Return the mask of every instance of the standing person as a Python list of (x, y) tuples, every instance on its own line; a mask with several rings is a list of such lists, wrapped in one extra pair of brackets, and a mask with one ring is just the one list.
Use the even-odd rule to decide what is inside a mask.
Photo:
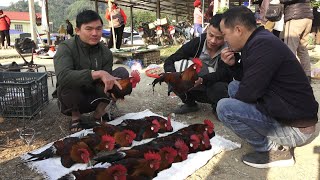
[(214, 2), (214, 0), (212, 0), (210, 3), (208, 8), (206, 12), (204, 17), (206, 22), (209, 22), (210, 20), (213, 16)]
[(309, 34), (311, 31), (313, 15), (312, 8), (309, 0), (280, 0), (281, 3), (284, 4), (284, 16), (285, 26), (284, 41), (288, 46), (293, 53), (297, 55), (302, 67), (304, 70), (310, 82), (311, 82), (311, 69), (310, 58), (307, 47), (309, 38)]
[(264, 25), (265, 29), (269, 30), (271, 32), (276, 36), (280, 38), (280, 33), (283, 31), (284, 27), (284, 14), (279, 21), (273, 22), (270, 21), (265, 18), (268, 7), (269, 9), (269, 4), (280, 4), (280, 0), (264, 0), (261, 2), (260, 9), (260, 13), (261, 23)]
[[(116, 49), (120, 49), (122, 42), (123, 33), (125, 25), (127, 21), (127, 17), (123, 10), (117, 5), (114, 0), (110, 0), (112, 5), (111, 10), (111, 12), (110, 13), (108, 8), (106, 11), (105, 18), (110, 21), (110, 25), (111, 23), (111, 16), (114, 28), (115, 33), (116, 45)], [(113, 34), (112, 30), (110, 30), (111, 34), (110, 35), (110, 39), (108, 43), (108, 47), (110, 50), (113, 46)], [(109, 1), (107, 0), (106, 0), (107, 2)]]
[(58, 29), (58, 33), (61, 39), (61, 40), (65, 40), (65, 36), (67, 35), (67, 32), (65, 28), (64, 29), (64, 25), (60, 25), (60, 28)]
[(9, 17), (4, 14), (3, 15), (3, 10), (0, 10), (0, 32), (1, 44), (4, 49), (5, 45), (4, 42), (6, 37), (7, 45), (9, 48), (10, 46), (10, 33), (9, 33), (11, 21)]
[(67, 34), (69, 37), (70, 38), (74, 36), (74, 33), (73, 26), (69, 20), (68, 19), (66, 20), (67, 26)]
[[(103, 21), (97, 12), (90, 10), (86, 10), (79, 13), (76, 18), (76, 35), (73, 37), (61, 43), (54, 57), (54, 65), (57, 78), (57, 93), (60, 111), (64, 114), (71, 117), (69, 128), (73, 133), (84, 128), (84, 122), (88, 122), (88, 118), (82, 114), (94, 111), (93, 115), (90, 118), (91, 122), (99, 121), (105, 113), (105, 109), (110, 100), (94, 102), (93, 101), (97, 99), (111, 99), (111, 98), (107, 91), (112, 89), (115, 84), (121, 89), (120, 84), (116, 81), (116, 77), (123, 78), (129, 77), (128, 71), (122, 67), (112, 70), (113, 64), (113, 57), (111, 51), (103, 44), (100, 41), (102, 35)], [(97, 85), (96, 80), (102, 80), (104, 87)]]
[(203, 17), (201, 9), (201, 1), (199, 0), (195, 0), (194, 3), (194, 8), (195, 6), (194, 13), (194, 24), (195, 36), (198, 37), (202, 34), (202, 19)]
[(178, 66), (177, 67), (174, 65), (183, 59), (191, 59), (194, 57), (198, 57), (202, 62), (203, 66), (199, 74), (200, 77), (197, 82), (200, 83), (191, 90), (184, 94), (177, 94), (184, 104), (174, 110), (174, 113), (179, 114), (183, 114), (197, 111), (200, 109), (195, 101), (199, 102), (211, 104), (212, 111), (215, 115), (216, 106), (218, 101), (223, 98), (228, 97), (227, 88), (228, 84), (233, 78), (231, 73), (228, 67), (221, 59), (221, 50), (227, 46), (224, 41), (223, 35), (219, 29), (219, 25), (221, 20), (221, 14), (216, 14), (210, 21), (207, 31), (208, 32), (203, 34), (199, 37), (195, 38), (184, 45), (176, 52), (166, 59), (164, 64), (164, 68), (166, 72), (174, 72), (179, 71)]
[(314, 44), (320, 45), (320, 7), (313, 7), (313, 13), (314, 17), (312, 25), (312, 33), (314, 40)]
[[(311, 138), (315, 131), (315, 125), (317, 122), (318, 104), (314, 96), (313, 91), (303, 70), (296, 57), (288, 47), (278, 38), (273, 35), (262, 27), (257, 28), (255, 18), (251, 10), (245, 7), (236, 7), (224, 12), (220, 27), (230, 47), (223, 50), (221, 56), (223, 61), (230, 66), (232, 70), (238, 70), (238, 76), (235, 76), (238, 81), (234, 81), (229, 84), (228, 91), (230, 98), (226, 98), (219, 101), (217, 107), (217, 114), (222, 123), (247, 142), (254, 148), (255, 152), (244, 155), (242, 161), (247, 165), (258, 168), (265, 168), (279, 166), (289, 166), (294, 164), (294, 159), (293, 148), (304, 144)], [(241, 52), (241, 59), (235, 57), (233, 52)]]

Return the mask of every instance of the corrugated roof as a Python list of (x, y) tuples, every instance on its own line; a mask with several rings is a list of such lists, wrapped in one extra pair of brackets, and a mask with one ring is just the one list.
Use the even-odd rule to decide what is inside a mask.
[[(22, 12), (8, 11), (4, 11), (4, 15), (5, 13), (11, 20), (26, 21), (30, 21), (30, 19), (29, 12)], [(36, 18), (41, 18), (41, 14), (40, 13), (36, 13)]]
[[(193, 17), (194, 6), (193, 5), (194, 0), (161, 0), (160, 3), (160, 13), (182, 16), (189, 16)], [(157, 10), (157, 0), (115, 0), (119, 5), (128, 7), (133, 6), (133, 8), (152, 11), (156, 12)], [(208, 0), (204, 0), (205, 10), (208, 8), (209, 4)], [(98, 2), (106, 3), (106, 1), (104, 0), (98, 0)], [(94, 0), (89, 0), (92, 1), (96, 1)]]

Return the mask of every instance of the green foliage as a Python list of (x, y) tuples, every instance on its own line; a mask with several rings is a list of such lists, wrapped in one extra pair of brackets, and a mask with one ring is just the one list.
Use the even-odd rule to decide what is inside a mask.
[(320, 8), (320, 0), (311, 0), (311, 4), (313, 8), (314, 7)]
[[(29, 11), (28, 10), (28, 1), (17, 1), (19, 2), (15, 3), (12, 4), (3, 10), (10, 11), (25, 12)], [(35, 4), (35, 11), (36, 13), (40, 13), (41, 11), (41, 10), (40, 6), (36, 3)]]
[[(134, 29), (136, 29), (140, 26), (142, 22), (152, 22), (156, 20), (156, 13), (154, 12), (142, 10), (134, 10), (133, 13), (133, 19)], [(131, 14), (127, 13), (128, 20), (127, 21), (127, 25), (130, 26), (131, 22), (130, 15)]]
[(229, 9), (227, 8), (229, 7), (221, 7), (223, 8), (219, 8), (217, 12), (217, 14), (222, 14)]

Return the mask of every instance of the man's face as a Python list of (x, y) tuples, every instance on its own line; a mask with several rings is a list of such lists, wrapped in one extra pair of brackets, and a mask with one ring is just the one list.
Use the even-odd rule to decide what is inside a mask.
[(224, 22), (224, 20), (223, 19), (220, 23), (220, 28), (224, 37), (224, 39), (228, 44), (230, 49), (231, 49), (236, 52), (241, 50), (242, 49), (240, 41), (240, 35), (236, 28), (226, 28)]
[(210, 25), (207, 30), (206, 41), (207, 39), (207, 49), (213, 49), (220, 48), (224, 43), (224, 41), (223, 34), (219, 31), (220, 30)]
[(102, 36), (102, 24), (100, 20), (95, 20), (97, 21), (93, 21), (86, 24), (82, 24), (80, 28), (76, 28), (76, 32), (79, 36), (82, 41), (90, 45), (94, 45), (98, 44)]

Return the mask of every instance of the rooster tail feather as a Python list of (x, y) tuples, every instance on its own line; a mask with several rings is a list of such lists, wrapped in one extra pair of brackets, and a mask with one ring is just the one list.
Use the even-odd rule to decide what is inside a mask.
[(99, 163), (102, 163), (103, 164), (107, 162), (110, 163), (118, 161), (125, 158), (126, 157), (126, 153), (122, 152), (116, 152), (116, 153), (104, 156), (98, 157), (93, 158), (94, 162), (95, 160), (95, 165)]
[(26, 160), (37, 161), (42, 160), (50, 158), (54, 156), (56, 152), (56, 150), (54, 146), (51, 146), (51, 147), (38, 154), (28, 153), (27, 154), (31, 156), (31, 157)]

